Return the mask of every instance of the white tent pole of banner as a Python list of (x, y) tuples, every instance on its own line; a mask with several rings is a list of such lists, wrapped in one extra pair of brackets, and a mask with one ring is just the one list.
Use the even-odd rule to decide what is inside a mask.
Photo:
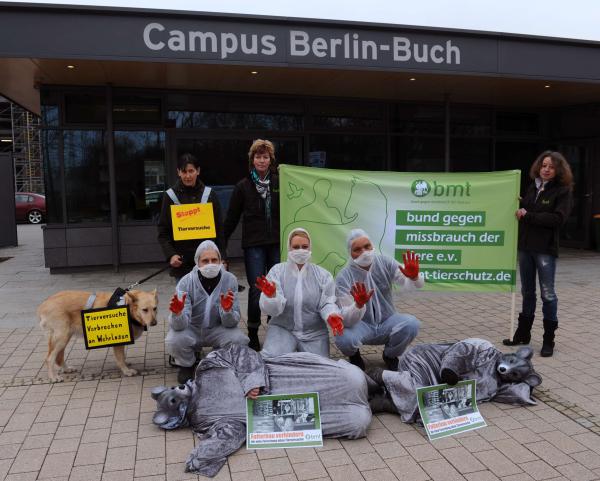
[(514, 289), (512, 292), (511, 306), (510, 325), (510, 329), (508, 338), (512, 340), (514, 329), (515, 320), (516, 300), (516, 293)]

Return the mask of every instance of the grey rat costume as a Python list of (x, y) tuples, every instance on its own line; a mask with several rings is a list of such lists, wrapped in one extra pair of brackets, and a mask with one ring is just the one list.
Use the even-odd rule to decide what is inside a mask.
[(291, 353), (265, 360), (257, 353), (246, 346), (232, 345), (209, 353), (197, 367), (195, 380), (174, 388), (158, 387), (152, 389), (152, 396), (157, 402), (158, 409), (153, 418), (154, 423), (166, 430), (189, 425), (201, 440), (186, 460), (186, 470), (211, 477), (216, 475), (226, 461), (227, 457), (241, 447), (246, 439), (246, 406), (245, 393), (256, 387), (261, 387), (261, 393), (276, 394), (310, 392), (319, 392), (321, 419), (323, 435), (327, 437), (359, 438), (365, 436), (372, 417), (368, 401), (367, 379), (361, 370), (343, 360), (335, 361), (310, 353)]
[(478, 402), (491, 400), (512, 404), (536, 404), (531, 395), (532, 388), (542, 383), (541, 378), (534, 370), (530, 360), (534, 352), (528, 347), (523, 347), (514, 354), (504, 354), (498, 350), (487, 340), (473, 338), (449, 344), (422, 344), (411, 347), (400, 357), (398, 371), (368, 370), (368, 374), (377, 382), (384, 385), (389, 397), (380, 394), (371, 400), (372, 411), (386, 410), (399, 413), (405, 423), (415, 422), (418, 416), (416, 388), (444, 383), (454, 384), (461, 379), (476, 379), (476, 394)]

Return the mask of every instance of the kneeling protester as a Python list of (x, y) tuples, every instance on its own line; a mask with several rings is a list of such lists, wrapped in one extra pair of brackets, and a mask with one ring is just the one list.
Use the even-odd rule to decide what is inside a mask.
[(248, 345), (249, 339), (238, 327), (241, 316), (237, 297), (238, 285), (236, 277), (223, 269), (220, 252), (215, 243), (208, 240), (201, 243), (196, 251), (194, 269), (180, 280), (170, 304), (169, 329), (165, 341), (167, 351), (174, 359), (179, 368), (178, 381), (183, 383), (192, 377), (196, 361), (196, 353), (201, 351), (203, 347), (221, 348), (231, 344)]

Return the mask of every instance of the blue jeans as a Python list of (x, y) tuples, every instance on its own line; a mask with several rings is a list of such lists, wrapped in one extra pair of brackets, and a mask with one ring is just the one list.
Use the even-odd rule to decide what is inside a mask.
[(342, 353), (347, 356), (352, 356), (363, 344), (372, 345), (384, 345), (384, 354), (390, 358), (400, 356), (417, 335), (419, 330), (420, 324), (419, 320), (412, 315), (396, 313), (377, 325), (373, 325), (364, 321), (360, 321), (355, 325), (351, 327), (345, 327), (342, 336), (335, 336), (335, 344)]
[(539, 283), (543, 305), (542, 310), (544, 319), (549, 321), (558, 322), (557, 315), (558, 300), (554, 286), (556, 266), (556, 257), (551, 255), (538, 253), (529, 251), (518, 250), (519, 267), (521, 280), (521, 291), (523, 299), (522, 306), (522, 314), (526, 316), (534, 316), (536, 308), (536, 271), (539, 277)]
[(271, 267), (280, 262), (280, 252), (278, 243), (269, 245), (248, 247), (244, 248), (244, 258), (247, 281), (249, 285), (248, 304), (248, 328), (258, 328), (261, 323), (261, 313), (259, 305), (260, 295), (261, 291), (255, 287), (257, 277), (267, 274)]

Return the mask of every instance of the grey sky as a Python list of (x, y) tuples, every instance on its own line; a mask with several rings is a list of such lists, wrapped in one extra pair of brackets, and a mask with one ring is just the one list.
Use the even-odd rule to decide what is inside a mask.
[(327, 19), (455, 28), (581, 39), (600, 41), (600, 0), (504, 0), (500, 1), (484, 0), (357, 0), (311, 0), (259, 1), (237, 0), (201, 1), (181, 0), (81, 1), (39, 0), (29, 3), (51, 3), (112, 6), (234, 13)]

